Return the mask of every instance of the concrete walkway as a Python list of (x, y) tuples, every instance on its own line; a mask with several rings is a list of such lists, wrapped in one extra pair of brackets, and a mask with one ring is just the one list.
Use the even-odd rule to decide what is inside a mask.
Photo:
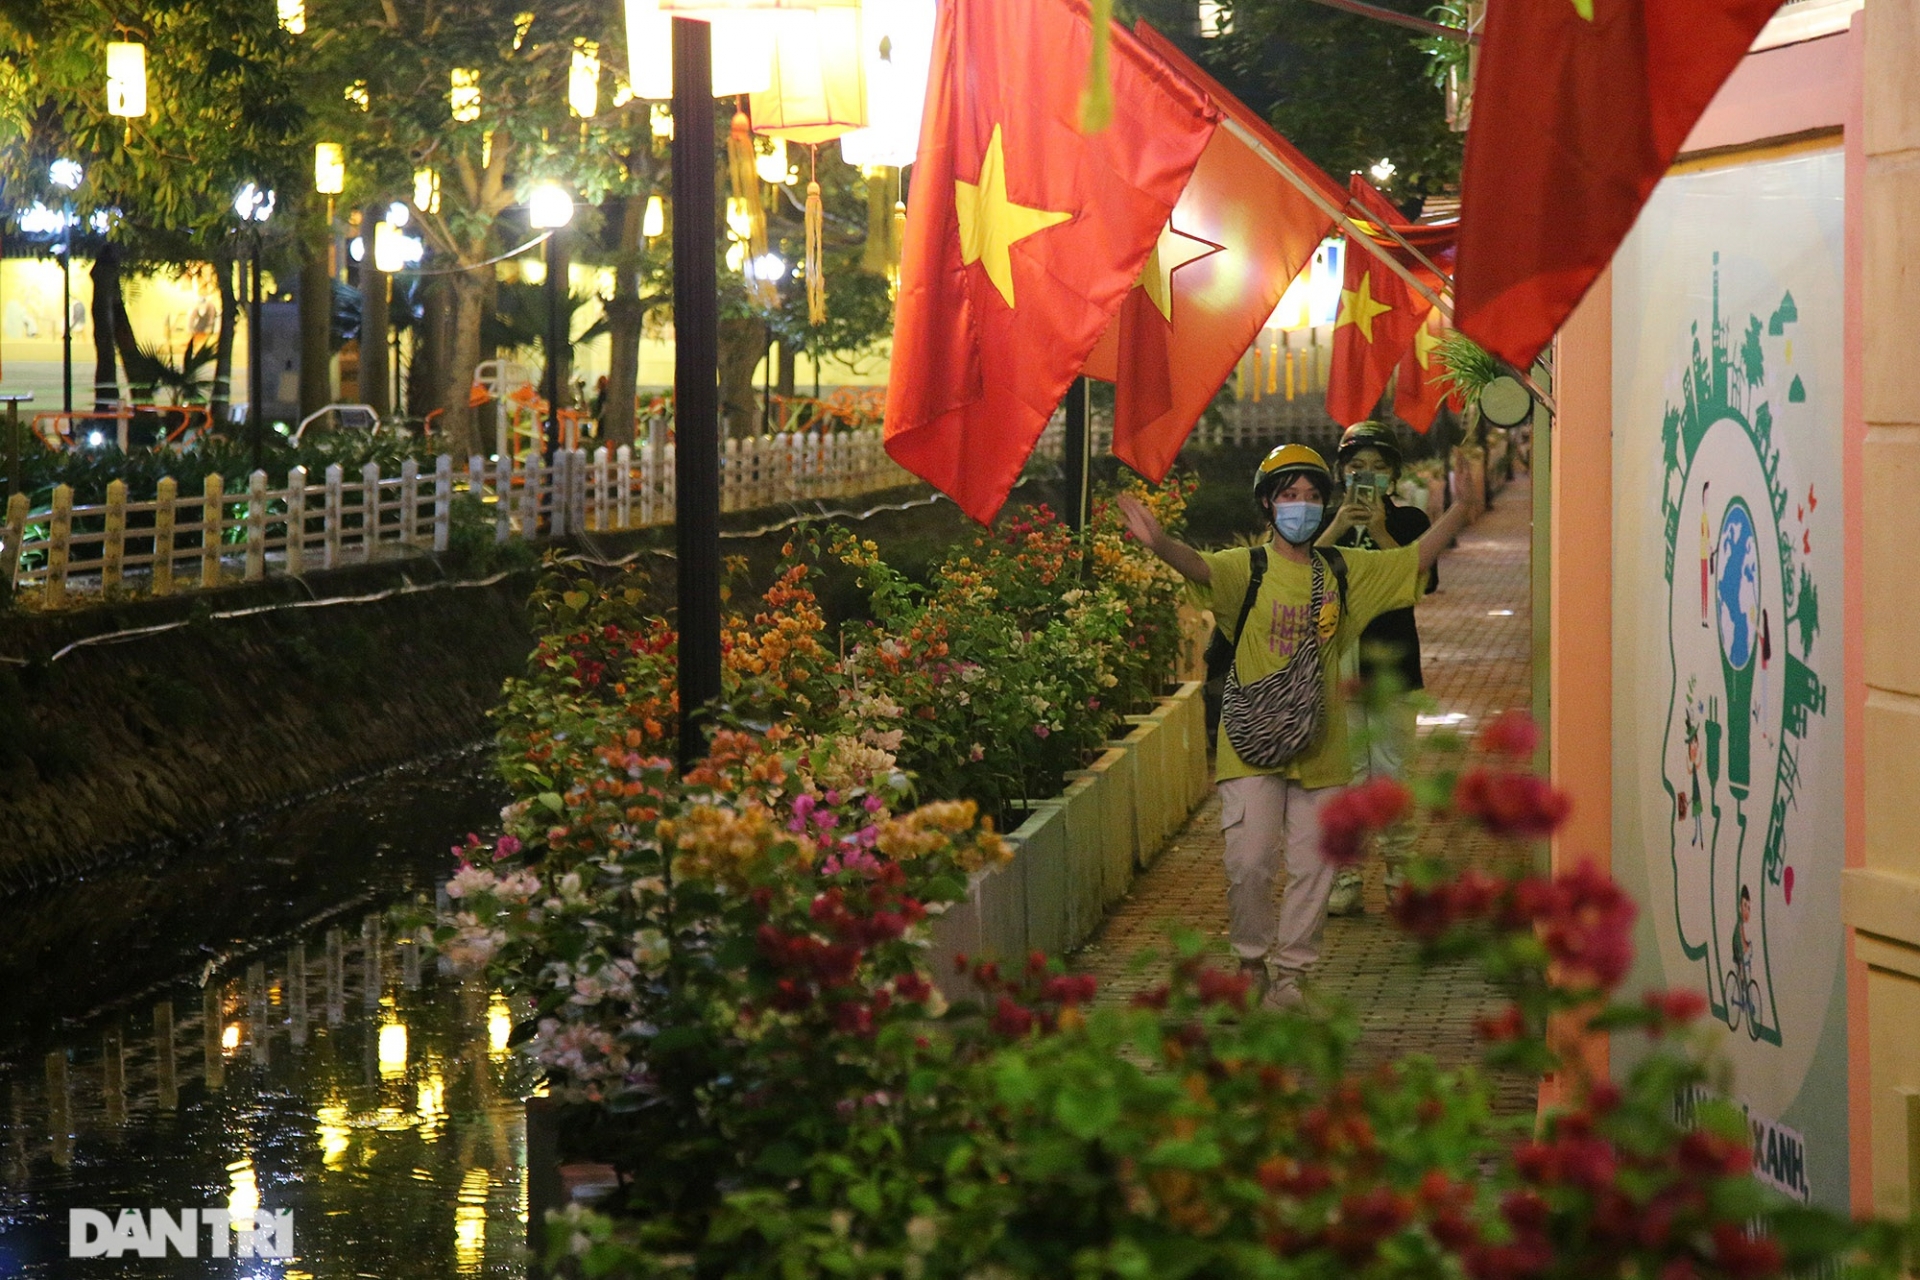
[[(1527, 705), (1530, 691), (1529, 527), (1531, 493), (1525, 478), (1509, 486), (1440, 563), (1441, 588), (1418, 607), (1425, 680), (1442, 716), (1460, 716), (1458, 731), (1469, 735), (1500, 710)], [(1411, 942), (1385, 921), (1381, 864), (1373, 857), (1366, 868), (1365, 915), (1331, 919), (1314, 984), (1358, 1011), (1363, 1030), (1359, 1053), (1361, 1066), (1408, 1053), (1427, 1053), (1445, 1065), (1475, 1060), (1474, 1020), (1503, 1008), (1505, 1001), (1466, 965), (1422, 970)], [(1072, 962), (1077, 970), (1098, 975), (1103, 999), (1124, 1000), (1156, 979), (1131, 971), (1130, 960), (1140, 950), (1163, 947), (1167, 929), (1174, 922), (1200, 930), (1226, 952), (1227, 923), (1218, 798), (1214, 793)], [(1475, 863), (1496, 870), (1516, 869), (1526, 853), (1479, 839), (1435, 848), (1438, 832), (1421, 832), (1421, 850), (1460, 865)], [(1499, 1108), (1516, 1113), (1533, 1110), (1535, 1083), (1530, 1077), (1499, 1081)]]

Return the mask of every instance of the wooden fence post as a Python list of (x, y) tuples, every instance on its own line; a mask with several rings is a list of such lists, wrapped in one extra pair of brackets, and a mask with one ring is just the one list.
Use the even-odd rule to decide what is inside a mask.
[(418, 542), (419, 504), (419, 471), (417, 459), (409, 457), (402, 462), (400, 476), (399, 509), (399, 538), (401, 545), (412, 549)]
[(323, 527), (323, 568), (331, 569), (339, 563), (341, 548), (341, 527), (343, 519), (343, 469), (339, 463), (328, 465), (325, 474), (325, 489)]
[(593, 508), (592, 527), (599, 532), (608, 531), (614, 526), (610, 508), (612, 476), (609, 449), (603, 443), (593, 453)]
[(369, 462), (363, 465), (361, 476), (363, 497), (362, 508), (362, 560), (369, 563), (374, 558), (379, 535), (382, 506), (380, 468), (377, 462)]
[(588, 517), (588, 484), (592, 458), (584, 448), (577, 448), (572, 451), (573, 457), (571, 467), (572, 471), (574, 503), (572, 525), (576, 533), (583, 532), (589, 528)]
[(445, 553), (450, 547), (451, 510), (453, 496), (452, 475), (452, 459), (450, 455), (440, 453), (435, 460), (434, 499), (432, 546), (436, 553)]
[(121, 586), (124, 557), (127, 487), (124, 481), (116, 479), (107, 486), (104, 540), (102, 545), (101, 582), (103, 597)]
[(162, 596), (172, 593), (174, 577), (175, 527), (177, 516), (177, 481), (170, 476), (161, 478), (157, 483), (153, 561), (151, 582), (153, 595)]
[(303, 465), (290, 468), (287, 479), (287, 508), (285, 520), (285, 571), (289, 576), (298, 577), (304, 572), (304, 544), (306, 532), (306, 508), (307, 472)]
[(5, 577), (10, 589), (17, 589), (18, 578), (29, 506), (25, 493), (13, 493), (8, 504), (4, 554)]
[(564, 449), (557, 449), (553, 456), (546, 487), (548, 494), (548, 532), (550, 537), (559, 538), (567, 534), (569, 526), (570, 495), (569, 490), (570, 452)]
[(507, 542), (512, 532), (513, 476), (513, 463), (510, 453), (501, 453), (495, 461), (495, 542), (500, 545)]
[(45, 589), (45, 598), (49, 604), (57, 605), (63, 602), (65, 596), (67, 566), (70, 550), (72, 487), (61, 483), (53, 489)]
[(616, 450), (614, 466), (617, 479), (617, 488), (615, 494), (615, 528), (625, 530), (632, 527), (632, 482), (633, 476), (631, 447), (623, 444)]
[(524, 456), (524, 481), (522, 491), (522, 537), (531, 542), (539, 537), (544, 496), (542, 490), (546, 470), (541, 455), (537, 450), (529, 449)]
[(255, 470), (249, 477), (245, 573), (246, 581), (259, 581), (264, 578), (265, 566), (267, 511), (267, 477), (265, 471)]
[(220, 578), (220, 549), (224, 534), (224, 509), (225, 499), (223, 478), (216, 473), (206, 476), (203, 487), (202, 510), (202, 532), (200, 566), (200, 585), (203, 590), (218, 586)]

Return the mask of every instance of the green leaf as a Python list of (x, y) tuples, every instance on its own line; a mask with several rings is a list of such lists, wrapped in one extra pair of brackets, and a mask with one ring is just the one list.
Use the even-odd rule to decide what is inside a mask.
[(560, 795), (552, 791), (542, 793), (536, 797), (538, 803), (558, 816), (564, 816), (566, 810), (565, 805)]
[(1066, 1087), (1056, 1097), (1053, 1112), (1055, 1120), (1070, 1134), (1083, 1140), (1092, 1140), (1119, 1122), (1121, 1115), (1121, 1100), (1110, 1079), (1101, 1078)]

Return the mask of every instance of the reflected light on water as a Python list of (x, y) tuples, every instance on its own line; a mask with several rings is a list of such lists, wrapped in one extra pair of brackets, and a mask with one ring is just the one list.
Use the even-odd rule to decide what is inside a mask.
[(326, 1169), (337, 1170), (343, 1167), (351, 1133), (347, 1123), (347, 1111), (344, 1106), (329, 1104), (316, 1108), (317, 1134), (320, 1143), (323, 1165)]
[(454, 1251), (457, 1270), (462, 1275), (478, 1274), (484, 1260), (486, 1225), (486, 1205), (490, 1182), (488, 1172), (482, 1167), (465, 1171), (456, 1203)]
[(422, 1135), (429, 1138), (437, 1137), (439, 1122), (446, 1117), (444, 1080), (436, 1069), (429, 1075), (428, 1079), (419, 1085), (417, 1096), (417, 1110), (422, 1126)]
[(487, 1023), (490, 1050), (496, 1057), (506, 1054), (513, 1027), (511, 1012), (503, 995), (495, 992), (489, 1004)]
[(243, 1157), (227, 1166), (230, 1182), (228, 1205), (232, 1229), (238, 1231), (253, 1229), (260, 1201), (255, 1172), (249, 1159)]
[(381, 1026), (378, 1035), (378, 1066), (382, 1077), (395, 1077), (404, 1075), (407, 1066), (408, 1040), (406, 1027), (398, 1021), (390, 1021)]

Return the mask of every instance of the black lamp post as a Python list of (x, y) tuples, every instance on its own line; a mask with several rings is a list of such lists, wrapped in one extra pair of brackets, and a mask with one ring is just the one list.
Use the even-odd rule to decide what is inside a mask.
[(251, 300), (249, 316), (249, 434), (252, 469), (260, 470), (263, 464), (265, 419), (264, 366), (264, 341), (262, 331), (262, 292), (261, 265), (263, 240), (261, 227), (273, 213), (275, 194), (250, 182), (242, 186), (235, 199), (234, 208), (242, 220), (252, 225)]
[(560, 371), (567, 349), (566, 266), (560, 243), (560, 231), (572, 220), (573, 202), (563, 189), (552, 183), (541, 183), (530, 193), (528, 205), (530, 227), (548, 232), (545, 250), (546, 273), (545, 288), (547, 306), (546, 363), (546, 395), (548, 410), (545, 432), (546, 455), (550, 458), (560, 445), (559, 408), (562, 383)]
[[(60, 249), (62, 275), (63, 413), (72, 414), (72, 341), (71, 248), (76, 219), (72, 203), (69, 199), (63, 207), (63, 242)], [(69, 191), (75, 190), (83, 179), (84, 171), (76, 161), (62, 159), (50, 165), (49, 177), (53, 184)], [(70, 416), (67, 429), (73, 429)]]
[(678, 562), (678, 682), (681, 713), (680, 762), (683, 770), (705, 755), (709, 708), (721, 694), (720, 626), (718, 329), (715, 126), (710, 25), (677, 17), (672, 21), (673, 115), (672, 167), (675, 354), (676, 522)]

